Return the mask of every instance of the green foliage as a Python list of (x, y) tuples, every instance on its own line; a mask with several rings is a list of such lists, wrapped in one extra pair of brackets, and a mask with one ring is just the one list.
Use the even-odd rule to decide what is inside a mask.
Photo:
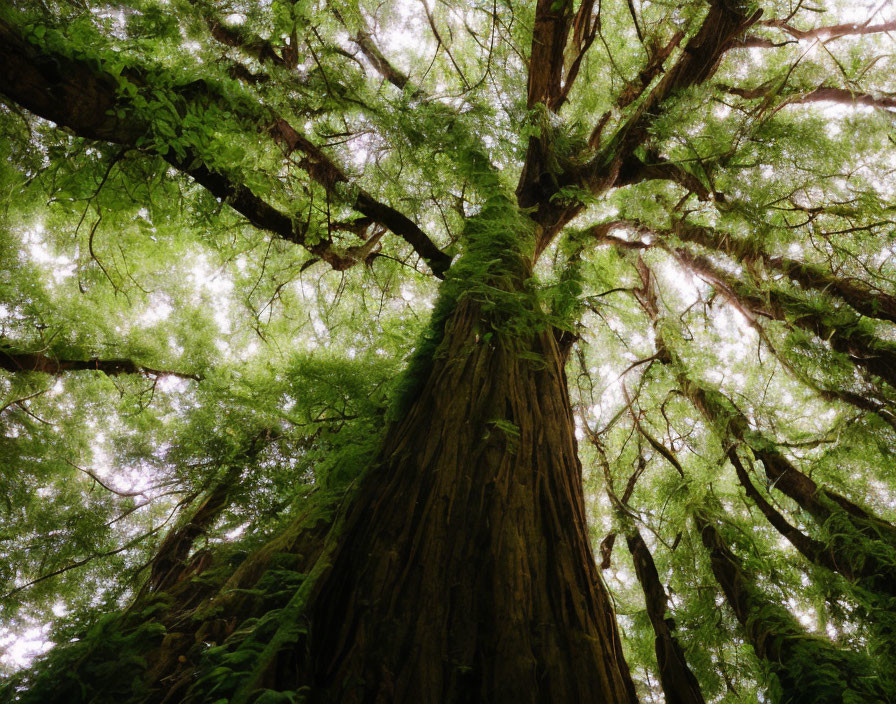
[(67, 644), (34, 675), (14, 678), (3, 685), (0, 696), (22, 702), (70, 701), (75, 702), (102, 701), (107, 702), (131, 699), (144, 694), (140, 684), (142, 675), (147, 666), (145, 652), (162, 641), (166, 628), (152, 618), (167, 607), (163, 600), (143, 604), (140, 610), (123, 614), (109, 614), (101, 617), (71, 643)]
[[(141, 132), (134, 145), (102, 143), (57, 128), (5, 98), (0, 114), (0, 354), (41, 354), (50, 360), (131, 359), (142, 374), (0, 370), (0, 660), (9, 672), (27, 664), (19, 644), (45, 638), (64, 644), (35, 669), (13, 677), (1, 696), (13, 701), (139, 701), (148, 663), (167, 647), (186, 657), (190, 701), (301, 702), (306, 692), (265, 690), (257, 675), (283, 650), (303, 647), (305, 600), (328, 556), (309, 566), (300, 559), (300, 531), (339, 520), (341, 502), (374, 458), (387, 422), (402, 418), (440, 356), (485, 344), (541, 365), (530, 341), (548, 328), (575, 337), (568, 370), (595, 554), (609, 531), (635, 523), (649, 540), (687, 658), (708, 701), (735, 703), (804, 692), (805, 701), (875, 701), (891, 667), (895, 612), (884, 574), (848, 580), (799, 556), (748, 500), (726, 459), (730, 449), (779, 452), (816, 482), (866, 508), (878, 518), (859, 522), (833, 503), (820, 523), (749, 468), (759, 490), (796, 529), (844, 553), (855, 570), (872, 563), (896, 570), (896, 399), (892, 383), (869, 371), (867, 361), (896, 359), (893, 323), (885, 317), (887, 296), (895, 296), (892, 84), (896, 60), (883, 32), (801, 40), (793, 32), (865, 21), (860, 6), (837, 0), (811, 7), (770, 0), (748, 39), (771, 47), (728, 48), (712, 76), (653, 105), (649, 96), (673, 71), (712, 5), (705, 2), (600, 3), (600, 23), (561, 111), (529, 106), (527, 70), (537, 3), (249, 2), (130, 0), (104, 5), (64, 0), (11, 1), (0, 12), (37, 50), (77, 60), (106, 76), (118, 102), (104, 120)], [(618, 539), (605, 579), (614, 595), (629, 661), (643, 701), (659, 701), (653, 634), (630, 559)], [(712, 500), (730, 524), (726, 536), (753, 579), (754, 615), (745, 631), (724, 604), (689, 515)], [(224, 176), (290, 217), (311, 248), (363, 253), (355, 267), (335, 272), (323, 257), (256, 227), (164, 159)], [(223, 504), (187, 549), (193, 572), (156, 603), (142, 588), (163, 538), (188, 525), (219, 487)], [(408, 242), (353, 208), (361, 192), (407, 216), (454, 260), (443, 282), (434, 281)], [(863, 316), (834, 285), (806, 287), (768, 262), (780, 256), (869, 293), (878, 308)], [(307, 155), (270, 138), (274, 118), (283, 118), (343, 170), (347, 181), (327, 185)], [(537, 147), (543, 203), (522, 212), (515, 191), (528, 153)], [(660, 234), (680, 222), (712, 228), (726, 239), (719, 249)], [(731, 288), (687, 268), (674, 249), (704, 257), (737, 284)], [(617, 164), (627, 122), (647, 107), (643, 141)], [(510, 452), (527, 429), (497, 416), (487, 430), (505, 436)], [(780, 655), (764, 663), (744, 641), (749, 631)], [(624, 244), (596, 238), (593, 224), (633, 221), (613, 232)], [(357, 40), (367, 35), (395, 72), (388, 76)], [(846, 90), (851, 99), (820, 102), (810, 98), (819, 86)], [(471, 323), (468, 345), (452, 348), (452, 330)], [(563, 224), (534, 262), (551, 217)], [(630, 181), (607, 192), (592, 186), (615, 175)], [(570, 44), (563, 68), (564, 86), (577, 53)], [(667, 45), (662, 71), (647, 70)], [(892, 19), (884, 6), (869, 26)], [(642, 305), (652, 290), (657, 314)]]

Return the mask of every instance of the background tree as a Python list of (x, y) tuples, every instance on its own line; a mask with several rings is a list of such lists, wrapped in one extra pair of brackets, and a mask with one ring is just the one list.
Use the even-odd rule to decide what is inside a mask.
[(134, 1), (111, 4), (43, 0), (0, 7), (3, 245), (0, 347), (3, 506), (0, 522), (3, 629), (10, 666), (29, 641), (59, 643), (40, 663), (9, 678), (3, 696), (12, 701), (612, 702), (801, 701), (895, 701), (894, 641), (896, 357), (893, 269), (895, 15), (887, 3), (604, 2), (440, 3)]

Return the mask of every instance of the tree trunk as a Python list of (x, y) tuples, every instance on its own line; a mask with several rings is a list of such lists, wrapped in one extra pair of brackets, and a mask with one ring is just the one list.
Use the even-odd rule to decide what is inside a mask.
[[(328, 575), (316, 586), (308, 612), (310, 623), (308, 674), (315, 702), (637, 702), (623, 654), (610, 600), (597, 571), (587, 536), (581, 474), (561, 352), (549, 329), (511, 341), (488, 335), (477, 303), (461, 300), (446, 324), (445, 337), (422, 389), (403, 419), (391, 428), (376, 467), (367, 475), (350, 512)], [(279, 668), (296, 668), (281, 658)]]

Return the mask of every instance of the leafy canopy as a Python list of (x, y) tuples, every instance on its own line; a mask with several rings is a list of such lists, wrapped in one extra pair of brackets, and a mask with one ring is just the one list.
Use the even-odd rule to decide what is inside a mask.
[[(96, 614), (130, 601), (166, 533), (187, 521), (219, 485), (227, 485), (221, 510), (193, 548), (250, 552), (305, 506), (310, 492), (343, 490), (363, 468), (387, 419), (398, 412), (439, 342), (439, 322), (460, 296), (476, 296), (506, 322), (496, 335), (548, 324), (575, 340), (568, 367), (596, 553), (607, 534), (639, 529), (654, 556), (682, 646), (708, 701), (755, 701), (824, 661), (835, 679), (886, 663), (893, 641), (892, 602), (859, 576), (863, 562), (896, 566), (896, 542), (859, 528), (834, 505), (824, 521), (778, 489), (763, 458), (782, 456), (816, 483), (885, 520), (896, 519), (896, 301), (894, 251), (896, 15), (888, 3), (684, 2), (577, 3), (134, 0), (118, 2), (42, 0), (8, 3), (0, 11), (4, 55), (25, 62), (0, 87), (0, 248), (0, 565), (3, 666), (12, 673), (47, 642), (106, 627)], [(660, 701), (653, 633), (630, 557), (619, 542), (604, 564), (632, 671), (645, 701)], [(727, 607), (694, 514), (715, 522), (749, 579), (750, 625)], [(773, 527), (732, 466), (734, 451), (758, 492), (801, 533), (856, 558), (851, 576), (812, 563)], [(802, 639), (784, 670), (749, 637)], [(539, 34), (544, 13), (572, 22), (559, 56)], [(500, 284), (504, 277), (525, 278), (526, 301)], [(537, 260), (531, 270), (514, 270), (507, 252)]]

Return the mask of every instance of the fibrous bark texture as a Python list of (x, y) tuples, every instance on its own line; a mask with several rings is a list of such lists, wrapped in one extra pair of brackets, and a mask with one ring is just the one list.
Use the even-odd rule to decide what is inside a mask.
[(587, 536), (580, 467), (560, 351), (549, 330), (509, 344), (483, 334), (476, 304), (461, 302), (446, 324), (445, 338), (425, 384), (403, 420), (391, 429), (377, 467), (367, 475), (327, 577), (321, 581), (310, 610), (310, 674), (316, 701), (365, 702), (637, 702), (622, 651), (609, 598), (596, 569)]

